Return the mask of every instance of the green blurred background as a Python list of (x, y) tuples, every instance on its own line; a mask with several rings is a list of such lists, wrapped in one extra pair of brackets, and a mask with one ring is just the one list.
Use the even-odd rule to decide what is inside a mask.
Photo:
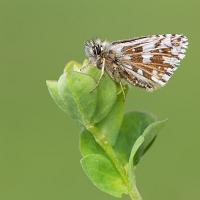
[(62, 72), (65, 64), (72, 59), (81, 62), (84, 58), (83, 45), (84, 41), (96, 36), (109, 40), (114, 40), (159, 33), (183, 33), (189, 37), (190, 43), (186, 58), (179, 69), (166, 87), (151, 94), (136, 88), (131, 89), (127, 99), (126, 110), (143, 110), (154, 113), (160, 118), (169, 118), (167, 125), (158, 138), (154, 146), (139, 165), (137, 173), (137, 179), (140, 190), (145, 200), (178, 200), (199, 199), (200, 193), (200, 147), (199, 119), (200, 101), (199, 76), (200, 72), (199, 55), (200, 30), (199, 25), (200, 15), (199, 10), (200, 2), (196, 0), (185, 1), (181, 0), (173, 0), (163, 1), (159, 0), (143, 1), (125, 0), (121, 1), (67, 0), (38, 0), (34, 1), (20, 0), (0, 0), (0, 87), (1, 91), (0, 102), (0, 200), (52, 200), (81, 199), (112, 200), (113, 198), (97, 190), (85, 176), (79, 163), (80, 155), (78, 147), (79, 139), (79, 129), (76, 123), (59, 110), (50, 97), (45, 84), (45, 79), (57, 79)]

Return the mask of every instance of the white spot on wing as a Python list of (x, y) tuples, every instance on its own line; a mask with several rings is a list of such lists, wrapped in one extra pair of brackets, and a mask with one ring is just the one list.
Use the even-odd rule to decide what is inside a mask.
[(181, 51), (180, 52), (184, 54), (185, 52), (186, 54), (186, 50), (185, 49), (181, 49)]
[(165, 84), (166, 83), (162, 81), (157, 79), (156, 77), (152, 76), (151, 78), (154, 82), (160, 84), (158, 85), (164, 86)]
[(171, 70), (176, 71), (177, 69), (177, 67), (175, 67)]
[(166, 83), (160, 80), (159, 81), (158, 83), (162, 86), (164, 86)]
[(143, 59), (143, 63), (147, 64), (150, 63), (151, 63), (151, 61), (152, 55), (150, 54), (144, 54), (142, 55)]
[(157, 83), (160, 81), (156, 78), (157, 77), (152, 76), (151, 79)]
[(167, 82), (171, 77), (169, 75), (165, 74), (164, 74), (162, 78), (163, 80)]
[(137, 73), (143, 76), (143, 71), (140, 69), (138, 69)]
[(187, 42), (185, 43), (183, 43), (182, 46), (183, 48), (187, 48), (189, 43)]
[(171, 51), (172, 54), (174, 55), (178, 55), (179, 53), (178, 49), (175, 47), (173, 47)]
[(170, 73), (174, 72), (173, 71), (173, 69), (171, 68), (167, 68), (167, 72)]
[(155, 70), (152, 71), (153, 76), (157, 76), (158, 72)]
[(181, 59), (183, 59), (185, 56), (185, 54), (180, 54), (177, 56)]
[(124, 55), (123, 58), (125, 60), (131, 60), (131, 59), (130, 55)]
[(128, 69), (131, 69), (132, 71), (132, 66), (127, 64), (124, 64), (123, 66)]
[(144, 45), (143, 46), (143, 52), (149, 52), (153, 49), (155, 48), (155, 42), (151, 42), (149, 43), (148, 43)]
[(172, 47), (171, 38), (169, 37), (167, 37), (161, 41), (161, 46), (163, 47), (167, 47), (165, 48), (169, 47)]
[(182, 42), (187, 42), (188, 41), (187, 37), (183, 36), (185, 37), (182, 37)]
[(172, 66), (177, 65), (180, 63), (180, 60), (176, 59), (178, 58), (171, 57), (167, 57), (163, 56), (164, 62), (165, 63), (172, 65)]

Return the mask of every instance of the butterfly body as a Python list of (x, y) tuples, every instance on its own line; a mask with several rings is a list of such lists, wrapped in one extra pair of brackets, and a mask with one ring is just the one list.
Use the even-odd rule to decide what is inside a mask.
[(166, 84), (173, 74), (180, 62), (185, 56), (185, 49), (187, 48), (188, 42), (186, 37), (182, 35), (176, 34), (168, 34), (164, 35), (156, 35), (127, 40), (111, 42), (102, 41), (98, 39), (94, 41), (92, 40), (86, 42), (85, 48), (85, 52), (89, 59), (91, 63), (95, 65), (100, 69), (105, 70), (110, 77), (114, 80), (118, 82), (126, 82), (132, 85), (144, 88), (149, 91), (152, 91)]

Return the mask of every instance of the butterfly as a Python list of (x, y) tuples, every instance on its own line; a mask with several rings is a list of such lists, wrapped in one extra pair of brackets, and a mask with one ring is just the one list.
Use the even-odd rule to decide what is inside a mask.
[(174, 73), (181, 61), (185, 56), (186, 49), (188, 46), (188, 40), (186, 36), (178, 34), (162, 34), (160, 35), (156, 35), (148, 36), (125, 40), (110, 42), (99, 39), (94, 40), (90, 40), (85, 43), (85, 53), (88, 58), (90, 63), (95, 65), (99, 69), (101, 70), (101, 75), (98, 82), (99, 83), (105, 72), (115, 81), (121, 84), (126, 83), (146, 89), (148, 91), (152, 91), (163, 86), (167, 83)]

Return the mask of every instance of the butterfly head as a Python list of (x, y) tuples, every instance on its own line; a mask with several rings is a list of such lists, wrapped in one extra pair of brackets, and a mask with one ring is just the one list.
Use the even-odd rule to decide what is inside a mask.
[(107, 48), (108, 44), (108, 43), (104, 41), (102, 41), (99, 39), (95, 40), (90, 40), (86, 41), (84, 49), (85, 49), (85, 53), (87, 57), (88, 57), (90, 61), (97, 61), (101, 56), (103, 51), (104, 53)]

